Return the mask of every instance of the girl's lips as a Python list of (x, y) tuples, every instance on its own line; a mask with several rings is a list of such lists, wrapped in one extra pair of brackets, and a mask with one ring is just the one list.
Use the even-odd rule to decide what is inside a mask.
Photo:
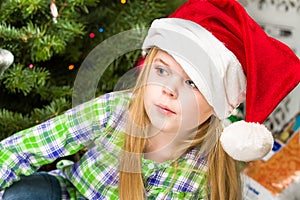
[(176, 114), (176, 112), (175, 112), (166, 106), (164, 105), (158, 104), (160, 105), (155, 105), (157, 106), (159, 111), (165, 114)]

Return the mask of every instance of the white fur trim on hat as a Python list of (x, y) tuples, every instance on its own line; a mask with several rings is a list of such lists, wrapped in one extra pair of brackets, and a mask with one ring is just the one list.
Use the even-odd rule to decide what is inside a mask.
[(242, 161), (246, 162), (263, 158), (267, 153), (271, 151), (274, 141), (272, 134), (264, 125), (257, 123), (251, 123), (243, 121), (238, 121), (226, 127), (222, 133), (220, 139), (221, 144), (226, 153), (236, 160)]

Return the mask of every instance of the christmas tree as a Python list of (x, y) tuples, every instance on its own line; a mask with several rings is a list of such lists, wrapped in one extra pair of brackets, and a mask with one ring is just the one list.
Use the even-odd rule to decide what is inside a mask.
[[(38, 0), (1, 0), (0, 5), (0, 87), (1, 92), (0, 99), (0, 140), (18, 131), (42, 122), (60, 114), (72, 106), (72, 97), (74, 82), (81, 64), (93, 49), (108, 38), (124, 31), (149, 26), (153, 19), (168, 16), (184, 0), (142, 0), (119, 1), (103, 0), (54, 0), (50, 1)], [(140, 49), (121, 56), (110, 64), (98, 84), (97, 89), (97, 94), (111, 91), (121, 75), (135, 65), (141, 54)], [(9, 63), (12, 57), (6, 50), (13, 54), (13, 63)]]

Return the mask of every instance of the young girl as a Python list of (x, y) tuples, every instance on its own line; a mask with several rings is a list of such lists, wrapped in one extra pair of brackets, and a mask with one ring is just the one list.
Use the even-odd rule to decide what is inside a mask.
[[(237, 200), (242, 199), (242, 190), (237, 161), (248, 161), (261, 158), (271, 149), (273, 141), (272, 136), (262, 125), (243, 122), (230, 125), (223, 130), (222, 121), (230, 115), (234, 108), (244, 101), (246, 91), (246, 121), (262, 123), (283, 97), (299, 83), (300, 77), (299, 70), (300, 64), (299, 60), (288, 47), (266, 35), (235, 0), (212, 1), (190, 0), (168, 18), (155, 20), (152, 24), (142, 46), (147, 55), (135, 87), (132, 91), (123, 91), (109, 93), (73, 108), (61, 115), (41, 124), (15, 134), (0, 143), (0, 187), (4, 190), (3, 199), (167, 199), (190, 199)], [(77, 163), (63, 161), (58, 163), (58, 170), (50, 172), (37, 172), (42, 165), (52, 162), (58, 158), (74, 154), (88, 145), (88, 150)], [(253, 128), (249, 131), (241, 129), (250, 124)], [(287, 80), (286, 76), (290, 82), (282, 84), (281, 80)]]

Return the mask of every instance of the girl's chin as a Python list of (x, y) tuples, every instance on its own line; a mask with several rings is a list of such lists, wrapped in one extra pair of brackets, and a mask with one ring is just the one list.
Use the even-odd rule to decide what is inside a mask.
[(151, 135), (153, 136), (161, 132), (173, 134), (176, 134), (178, 132), (178, 128), (177, 123), (160, 123), (163, 121), (152, 121), (151, 123), (152, 131)]

